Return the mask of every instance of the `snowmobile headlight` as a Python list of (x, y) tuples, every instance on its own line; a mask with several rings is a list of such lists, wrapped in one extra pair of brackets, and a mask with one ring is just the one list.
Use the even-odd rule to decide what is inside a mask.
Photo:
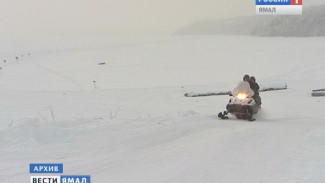
[(248, 98), (248, 94), (246, 93), (238, 93), (236, 97), (240, 100), (243, 100)]

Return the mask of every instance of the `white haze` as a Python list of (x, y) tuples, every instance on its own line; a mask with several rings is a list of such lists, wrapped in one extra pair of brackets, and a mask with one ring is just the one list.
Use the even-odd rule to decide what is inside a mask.
[[(23, 35), (22, 36), (43, 34), (47, 35), (60, 34), (91, 34), (108, 34), (112, 35), (131, 34), (140, 34), (144, 35), (153, 34), (169, 34), (183, 26), (198, 20), (214, 18), (225, 18), (239, 16), (252, 15), (255, 13), (254, 0), (227, 1), (229, 0), (207, 0), (203, 1), (197, 0), (98, 0), (94, 1), (86, 0), (31, 0), (27, 1), (15, 0), (1, 0), (0, 13), (0, 34), (5, 37), (12, 36)], [(303, 3), (306, 5), (321, 4), (320, 0), (310, 0)]]

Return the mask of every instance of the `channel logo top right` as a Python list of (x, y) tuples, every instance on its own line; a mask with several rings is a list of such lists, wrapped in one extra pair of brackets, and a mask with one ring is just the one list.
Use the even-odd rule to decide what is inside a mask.
[(302, 0), (256, 0), (256, 14), (259, 15), (302, 15), (302, 4), (303, 4)]

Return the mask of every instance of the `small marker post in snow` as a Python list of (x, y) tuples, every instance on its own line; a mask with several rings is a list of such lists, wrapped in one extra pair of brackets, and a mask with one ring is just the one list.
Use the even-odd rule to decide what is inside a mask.
[(96, 81), (93, 81), (94, 87), (95, 90), (97, 88), (96, 83)]
[(16, 58), (17, 64), (18, 62), (19, 57), (17, 55)]

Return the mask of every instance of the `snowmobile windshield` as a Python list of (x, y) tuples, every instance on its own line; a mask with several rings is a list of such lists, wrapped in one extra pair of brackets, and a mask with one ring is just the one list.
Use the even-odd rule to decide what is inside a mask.
[(233, 91), (232, 93), (234, 97), (235, 96), (236, 96), (241, 93), (245, 93), (249, 96), (247, 97), (252, 97), (254, 95), (254, 91), (250, 88), (250, 86), (249, 82), (245, 81), (241, 81), (243, 82), (240, 82), (237, 86)]

